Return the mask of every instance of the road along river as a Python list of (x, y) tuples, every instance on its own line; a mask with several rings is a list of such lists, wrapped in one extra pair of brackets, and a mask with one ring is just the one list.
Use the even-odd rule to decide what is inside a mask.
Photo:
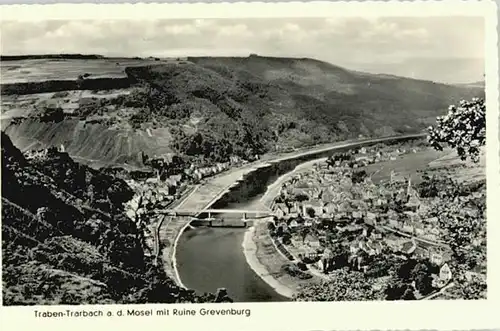
[[(241, 228), (200, 227), (194, 228), (184, 227), (182, 234), (177, 236), (172, 258), (167, 258), (167, 264), (171, 264), (174, 270), (173, 277), (182, 285), (200, 292), (214, 292), (217, 288), (224, 287), (228, 290), (229, 295), (237, 302), (251, 302), (284, 301), (289, 299), (279, 294), (250, 268), (243, 252), (242, 244), (245, 233), (249, 229)], [(224, 188), (223, 181), (219, 180), (218, 184), (220, 191), (216, 193), (217, 184), (211, 191), (206, 188), (203, 194), (194, 193), (178, 208), (183, 209), (196, 205), (204, 205), (200, 208), (230, 209), (264, 210), (263, 204), (269, 202), (268, 196), (274, 195), (280, 185), (276, 181), (292, 171), (301, 164), (313, 160), (324, 158), (334, 153), (345, 151), (361, 145), (369, 145), (385, 140), (377, 139), (363, 142), (349, 142), (315, 152), (308, 152), (288, 158), (284, 157), (253, 168), (249, 171), (241, 172), (233, 185)], [(417, 136), (407, 136), (390, 139), (393, 140), (409, 140)], [(223, 218), (228, 215), (216, 215)], [(215, 197), (211, 202), (209, 196)], [(208, 183), (207, 187), (215, 185)], [(265, 194), (267, 199), (261, 199)], [(204, 189), (203, 185), (200, 190)]]

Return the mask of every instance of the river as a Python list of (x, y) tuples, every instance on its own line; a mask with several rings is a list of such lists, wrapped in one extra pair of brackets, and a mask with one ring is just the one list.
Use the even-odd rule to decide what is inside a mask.
[[(287, 301), (290, 300), (278, 294), (253, 271), (247, 263), (242, 248), (243, 235), (246, 229), (242, 228), (197, 227), (186, 231), (182, 234), (178, 243), (176, 254), (178, 271), (184, 285), (199, 292), (215, 292), (218, 288), (223, 287), (227, 289), (230, 296), (236, 302), (256, 302)], [(301, 163), (326, 157), (335, 153), (341, 152), (354, 148), (351, 146), (302, 156), (294, 159), (288, 159), (272, 164), (268, 167), (258, 169), (248, 175), (236, 186), (210, 207), (217, 209), (239, 209), (262, 210), (260, 199), (274, 182), (281, 176), (292, 171)], [(218, 216), (224, 218), (224, 214)]]
[[(184, 232), (179, 241), (176, 252), (179, 275), (185, 286), (200, 292), (213, 292), (222, 287), (227, 288), (232, 299), (238, 302), (257, 302), (284, 301), (288, 299), (280, 296), (251, 269), (247, 263), (241, 246), (244, 234), (247, 229), (239, 227), (230, 227), (226, 228), (216, 227), (198, 227)], [(226, 205), (230, 208), (248, 207), (247, 203)]]

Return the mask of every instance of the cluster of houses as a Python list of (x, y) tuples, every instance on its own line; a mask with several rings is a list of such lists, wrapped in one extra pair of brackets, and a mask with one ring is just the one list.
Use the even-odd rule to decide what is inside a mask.
[[(381, 254), (393, 253), (403, 258), (411, 256), (427, 259), (442, 269), (451, 258), (450, 250), (439, 239), (443, 233), (439, 226), (437, 217), (431, 216), (432, 207), (421, 201), (416, 191), (412, 188), (411, 179), (391, 177), (391, 183), (375, 185), (368, 176), (363, 182), (354, 184), (351, 178), (353, 170), (340, 164), (332, 170), (323, 165), (317, 165), (315, 171), (305, 172), (297, 175), (282, 186), (281, 191), (271, 207), (279, 223), (293, 229), (331, 221), (330, 229), (321, 231), (330, 231), (339, 238), (351, 238), (345, 242), (358, 269), (365, 271), (370, 267), (361, 256), (375, 256)], [(320, 240), (309, 234), (305, 243), (312, 254), (320, 247)], [(441, 286), (445, 278), (439, 276), (437, 281)], [(365, 150), (358, 151), (363, 154)], [(401, 150), (397, 153), (405, 153)], [(301, 220), (300, 225), (297, 220)]]
[[(133, 177), (138, 180), (143, 180), (154, 177), (162, 181), (173, 180), (178, 183), (180, 182), (179, 178), (185, 181), (198, 182), (205, 178), (216, 175), (233, 167), (248, 163), (249, 161), (235, 155), (229, 157), (228, 162), (220, 162), (208, 165), (205, 163), (187, 161), (175, 153), (167, 153), (160, 155), (155, 155), (151, 157), (143, 152), (140, 155), (140, 159), (143, 165), (150, 167), (150, 170), (133, 171)], [(255, 155), (252, 160), (258, 160), (261, 156)]]
[(344, 163), (349, 164), (351, 168), (356, 169), (360, 167), (367, 166), (371, 164), (378, 163), (391, 160), (392, 161), (396, 160), (398, 156), (409, 153), (418, 153), (419, 147), (406, 148), (402, 147), (393, 149), (383, 145), (376, 145), (369, 147), (362, 147), (357, 150), (352, 150), (352, 152), (355, 156), (351, 157), (347, 160), (337, 159), (333, 164), (338, 167)]
[(438, 241), (442, 231), (439, 226), (437, 217), (424, 217), (430, 213), (429, 206), (419, 200), (417, 192), (411, 187), (411, 181), (408, 181), (407, 188), (403, 188), (404, 182), (392, 183), (392, 188), (373, 184), (369, 177), (365, 179), (364, 183), (353, 185), (350, 179), (342, 173), (335, 175), (331, 173), (324, 176), (317, 172), (297, 176), (296, 180), (283, 185), (278, 201), (271, 206), (277, 218), (284, 218), (297, 217), (327, 219), (337, 223), (356, 222), (364, 222), (371, 225), (388, 227), (407, 234), (417, 236), (430, 241)]
[(207, 177), (213, 176), (227, 170), (236, 163), (239, 161), (236, 156), (236, 161), (234, 162), (217, 163), (213, 166), (197, 168), (193, 164), (188, 168), (184, 170), (184, 174), (189, 178), (193, 179), (195, 181), (199, 181)]
[[(419, 245), (420, 241), (414, 237), (408, 237), (399, 235), (383, 227), (374, 227), (366, 223), (342, 223), (335, 226), (333, 232), (337, 238), (346, 238), (344, 244), (349, 247), (351, 254), (355, 254), (359, 252), (363, 252), (368, 256), (373, 256), (381, 254), (385, 252), (391, 252), (403, 256), (413, 256), (428, 259), (433, 263), (437, 265), (441, 265), (451, 259), (451, 253), (443, 244), (430, 244), (423, 242), (424, 245)], [(284, 231), (290, 229), (293, 233), (297, 229), (303, 227), (309, 227), (320, 221), (317, 220), (306, 219), (301, 224), (294, 219), (292, 219), (288, 222), (283, 220), (278, 225), (283, 227)], [(313, 249), (309, 252), (314, 255), (314, 249), (319, 249), (321, 246), (319, 238), (313, 234), (309, 234), (306, 238), (307, 245)], [(347, 240), (347, 238), (357, 238), (353, 240)]]
[(50, 154), (49, 149), (41, 149), (43, 150), (38, 150), (28, 151), (25, 153), (25, 157), (27, 160), (31, 160), (44, 159)]
[[(305, 236), (295, 235), (300, 233), (300, 229), (320, 223), (317, 219), (304, 219), (300, 216), (298, 219), (292, 218), (287, 221), (283, 219), (278, 220), (277, 227), (281, 228), (281, 233), (292, 233), (290, 244), (286, 246), (297, 256), (317, 261), (320, 265), (322, 261), (317, 259), (321, 256), (323, 258), (327, 249), (323, 248), (322, 239), (328, 237), (327, 231), (334, 235), (335, 241), (340, 242), (348, 254), (348, 261), (351, 267), (365, 273), (371, 271), (371, 260), (376, 256), (391, 254), (402, 259), (415, 258), (426, 259), (442, 270), (449, 270), (448, 261), (452, 260), (450, 250), (440, 245), (420, 245), (417, 239), (397, 235), (383, 228), (371, 226), (365, 223), (360, 224), (352, 223), (336, 226), (334, 230), (317, 230), (308, 232)], [(444, 277), (440, 274), (432, 275), (434, 280), (434, 287), (439, 288), (445, 286), (451, 278)]]
[(167, 200), (171, 200), (175, 199), (179, 192), (189, 183), (197, 183), (206, 178), (216, 175), (244, 162), (239, 156), (231, 156), (229, 162), (222, 162), (209, 166), (198, 166), (193, 163), (186, 167), (186, 164), (181, 163), (176, 157), (169, 154), (161, 156), (157, 156), (147, 161), (153, 169), (152, 176), (147, 176), (144, 178), (146, 183), (154, 185), (158, 183), (162, 183), (162, 188), (166, 194)]

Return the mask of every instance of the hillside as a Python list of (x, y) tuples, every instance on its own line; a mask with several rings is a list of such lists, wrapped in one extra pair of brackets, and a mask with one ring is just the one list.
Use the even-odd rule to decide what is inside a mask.
[[(249, 57), (194, 57), (134, 65), (123, 68), (125, 78), (93, 79), (97, 73), (94, 67), (90, 77), (81, 77), (64, 87), (47, 74), (46, 82), (2, 84), (3, 113), (2, 127), (20, 149), (64, 145), (66, 151), (80, 161), (101, 165), (127, 164), (134, 167), (142, 167), (142, 154), (149, 156), (175, 152), (190, 158), (221, 162), (234, 154), (248, 159), (253, 155), (364, 136), (370, 137), (419, 132), (435, 121), (435, 117), (445, 112), (449, 104), (476, 96), (484, 97), (484, 89), (454, 86), (393, 76), (359, 73), (313, 59), (272, 58), (253, 55)], [(120, 86), (113, 86), (113, 81), (120, 82)]]
[(104, 174), (74, 162), (68, 155), (53, 149), (23, 154), (14, 146), (8, 136), (1, 132), (2, 180), (2, 261), (3, 305), (70, 304), (84, 304), (169, 302), (202, 302), (215, 299), (213, 295), (197, 296), (192, 292), (177, 287), (174, 282), (166, 277), (161, 266), (154, 266), (150, 258), (144, 255), (142, 232), (137, 225), (125, 216), (123, 203), (132, 197), (133, 192), (124, 181)]

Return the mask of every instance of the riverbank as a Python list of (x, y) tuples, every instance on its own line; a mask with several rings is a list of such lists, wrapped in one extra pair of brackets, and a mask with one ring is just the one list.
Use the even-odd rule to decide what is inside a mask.
[(289, 262), (286, 258), (278, 254), (267, 232), (266, 224), (267, 220), (260, 220), (245, 232), (242, 244), (243, 251), (246, 261), (252, 270), (265, 282), (280, 295), (291, 299), (298, 288), (297, 283), (282, 271), (281, 266)]
[[(248, 264), (255, 273), (279, 294), (291, 299), (299, 289), (302, 284), (310, 283), (321, 279), (312, 273), (313, 279), (303, 280), (293, 277), (284, 272), (282, 266), (291, 262), (278, 250), (269, 234), (267, 227), (267, 219), (257, 221), (254, 225), (246, 231), (242, 245), (245, 257)], [(260, 200), (263, 205), (270, 208), (273, 200), (279, 192), (282, 184), (294, 176), (302, 172), (312, 169), (314, 165), (319, 162), (324, 162), (327, 158), (320, 158), (300, 164), (292, 171), (278, 178), (274, 183), (270, 185), (265, 193)]]

